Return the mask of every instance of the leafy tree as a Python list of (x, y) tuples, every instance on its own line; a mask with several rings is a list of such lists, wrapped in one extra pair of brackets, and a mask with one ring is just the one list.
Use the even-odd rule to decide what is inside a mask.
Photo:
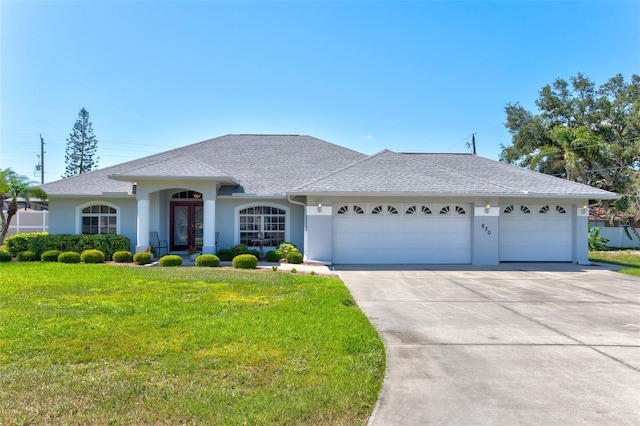
[(633, 207), (638, 205), (638, 176), (640, 172), (640, 76), (633, 74), (630, 82), (626, 82), (622, 75), (618, 74), (599, 87), (581, 73), (567, 81), (559, 78), (552, 84), (542, 88), (535, 103), (538, 109), (537, 113), (532, 113), (517, 103), (505, 105), (506, 126), (512, 137), (511, 146), (502, 146), (501, 161), (529, 168), (621, 194), (621, 200), (607, 204), (611, 212), (631, 220), (639, 216)]
[(97, 149), (97, 145), (98, 141), (93, 133), (92, 125), (89, 119), (89, 112), (84, 108), (82, 108), (67, 141), (67, 145), (65, 155), (66, 168), (64, 177), (68, 177), (88, 172), (97, 167), (99, 158), (94, 159)]
[(19, 175), (9, 168), (4, 170), (0, 170), (0, 206), (2, 206), (5, 200), (10, 199), (8, 206), (6, 219), (1, 207), (0, 210), (0, 245), (4, 242), (12, 219), (18, 211), (17, 198), (23, 198), (27, 201), (32, 197), (38, 198), (42, 200), (47, 198), (45, 191), (38, 187), (33, 185), (37, 183), (30, 181), (28, 177)]

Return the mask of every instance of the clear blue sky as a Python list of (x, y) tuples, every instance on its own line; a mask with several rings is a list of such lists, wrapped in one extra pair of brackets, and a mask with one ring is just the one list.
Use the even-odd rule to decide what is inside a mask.
[(632, 73), (640, 73), (640, 2), (365, 2), (361, 1), (271, 2), (146, 2), (60, 2), (0, 1), (0, 168), (12, 167), (16, 172), (33, 177), (42, 134), (45, 140), (46, 182), (57, 180), (64, 172), (65, 142), (82, 107), (88, 109), (99, 144), (100, 168), (229, 133), (272, 133), (307, 134), (370, 154), (386, 148), (401, 152), (469, 152), (466, 144), (476, 132), (479, 155), (497, 160), (501, 144), (510, 145), (510, 136), (504, 127), (506, 103), (517, 102), (534, 111), (539, 89), (560, 77), (567, 79), (581, 71), (599, 85), (620, 72), (629, 81)]

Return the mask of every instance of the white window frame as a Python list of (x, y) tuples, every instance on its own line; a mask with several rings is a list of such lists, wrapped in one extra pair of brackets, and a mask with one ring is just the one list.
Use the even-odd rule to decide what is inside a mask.
[[(268, 202), (253, 202), (235, 207), (234, 212), (234, 244), (240, 244), (240, 211), (247, 208), (256, 207), (268, 207), (277, 208), (285, 211), (285, 241), (290, 241), (290, 227), (291, 225), (290, 208), (287, 206), (280, 204)], [(265, 222), (261, 222), (261, 226), (263, 226)], [(268, 247), (275, 247), (273, 246), (265, 246)]]
[(82, 211), (86, 208), (98, 205), (103, 205), (112, 208), (116, 210), (116, 235), (120, 235), (121, 219), (121, 211), (120, 207), (115, 204), (106, 201), (98, 200), (87, 202), (76, 207), (76, 234), (82, 234), (82, 219), (84, 215)]

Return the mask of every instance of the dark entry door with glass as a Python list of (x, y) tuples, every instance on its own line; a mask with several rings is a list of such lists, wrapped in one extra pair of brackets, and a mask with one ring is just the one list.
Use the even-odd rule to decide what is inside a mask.
[(201, 249), (203, 242), (203, 202), (171, 202), (171, 250), (181, 251), (186, 250), (190, 245)]

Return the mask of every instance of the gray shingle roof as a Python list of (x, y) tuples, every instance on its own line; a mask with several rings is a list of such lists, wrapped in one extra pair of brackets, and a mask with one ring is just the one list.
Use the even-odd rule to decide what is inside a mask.
[[(110, 179), (111, 175), (127, 175), (136, 176), (142, 171), (146, 170), (156, 177), (157, 173), (176, 174), (178, 169), (184, 170), (184, 158), (193, 158), (205, 166), (205, 174), (217, 173), (232, 177), (240, 185), (233, 191), (266, 195), (285, 193), (290, 189), (321, 175), (366, 157), (366, 155), (310, 136), (298, 135), (227, 135), (183, 147), (76, 176), (45, 184), (41, 187), (51, 196), (101, 195), (105, 192), (131, 192), (131, 183)], [(165, 171), (159, 170), (153, 164), (161, 164)]]
[(364, 154), (308, 136), (292, 135), (227, 135), (154, 155), (46, 184), (41, 187), (52, 196), (98, 196), (107, 193), (131, 193), (131, 181), (144, 176), (148, 178), (215, 179), (222, 183), (221, 194), (245, 193), (258, 195), (331, 193), (360, 194), (436, 194), (519, 196), (559, 196), (608, 199), (615, 198), (616, 194), (469, 154), (403, 154), (386, 150), (370, 157)]
[(386, 150), (338, 170), (292, 190), (293, 194), (334, 193), (357, 194), (367, 193), (378, 194), (424, 194), (445, 195), (450, 194), (512, 196), (560, 196), (598, 198), (615, 198), (615, 194), (572, 182), (469, 154), (400, 154)]

